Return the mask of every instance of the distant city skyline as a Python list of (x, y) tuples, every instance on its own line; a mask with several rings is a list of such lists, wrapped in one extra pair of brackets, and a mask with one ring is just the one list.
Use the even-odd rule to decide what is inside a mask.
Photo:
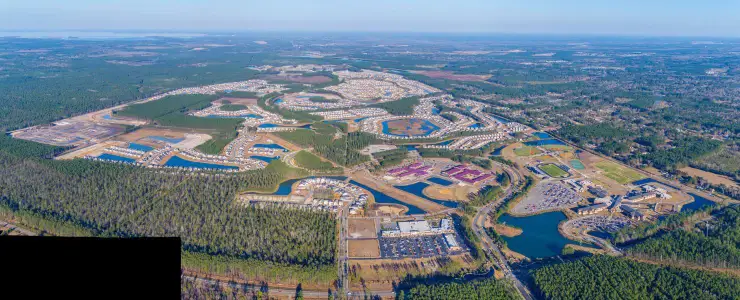
[(0, 5), (0, 31), (112, 30), (121, 31), (132, 30), (209, 32), (220, 31), (329, 31), (396, 32), (483, 33), (603, 35), (680, 36), (740, 37), (740, 1), (711, 0), (705, 1), (669, 0), (639, 1), (568, 0), (554, 1), (541, 0), (525, 1), (467, 0), (454, 1), (428, 0), (394, 1), (390, 0), (356, 1), (316, 0), (312, 1), (284, 0), (259, 1), (215, 0), (146, 1), (140, 0), (115, 1), (71, 0), (67, 1), (40, 0), (36, 1), (8, 1)]

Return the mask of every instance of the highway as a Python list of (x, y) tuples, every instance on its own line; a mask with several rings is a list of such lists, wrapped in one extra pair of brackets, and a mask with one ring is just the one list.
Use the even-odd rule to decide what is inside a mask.
[(505, 190), (503, 196), (481, 208), (474, 217), (472, 224), (473, 231), (478, 236), (482, 243), (482, 248), (491, 256), (495, 258), (495, 262), (504, 273), (504, 277), (510, 279), (522, 296), (528, 300), (535, 299), (527, 288), (513, 273), (505, 257), (501, 251), (491, 238), (486, 234), (484, 229), (485, 221), (491, 211), (495, 209), (509, 199), (523, 181), (522, 176), (514, 169), (510, 167), (494, 161), (494, 163), (502, 168), (509, 176), (511, 180), (509, 185)]

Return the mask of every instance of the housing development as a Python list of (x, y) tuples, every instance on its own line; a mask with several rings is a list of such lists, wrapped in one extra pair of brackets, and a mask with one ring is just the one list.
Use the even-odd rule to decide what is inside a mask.
[[(699, 60), (704, 50), (683, 43), (681, 53), (621, 49), (640, 46), (551, 41), (533, 44), (436, 42), (405, 47), (405, 43), (381, 44), (354, 38), (342, 45), (299, 39), (273, 47), (274, 40), (236, 37), (227, 41), (157, 42), (164, 53), (187, 55), (192, 62), (178, 61), (176, 68), (206, 68), (199, 76), (213, 76), (208, 54), (219, 53), (217, 66), (232, 65), (238, 70), (211, 78), (184, 81), (105, 106), (91, 105), (67, 115), (34, 119), (19, 126), (3, 124), (8, 133), (0, 145), (1, 180), (0, 233), (9, 235), (66, 234), (57, 227), (44, 227), (42, 212), (53, 212), (60, 222), (74, 222), (75, 230), (95, 236), (179, 236), (182, 240), (182, 289), (211, 289), (222, 285), (238, 286), (251, 296), (270, 292), (270, 298), (292, 298), (298, 288), (303, 298), (358, 299), (410, 299), (406, 293), (421, 293), (426, 279), (429, 286), (479, 284), (494, 285), (505, 299), (557, 299), (558, 268), (576, 268), (573, 264), (634, 265), (635, 274), (657, 266), (664, 272), (698, 272), (731, 290), (703, 286), (721, 300), (739, 296), (737, 243), (719, 243), (721, 236), (735, 242), (737, 226), (737, 123), (738, 68), (708, 68), (703, 76), (693, 77), (697, 84), (716, 84), (706, 105), (722, 111), (715, 124), (670, 128), (677, 115), (666, 116), (669, 107), (681, 105), (674, 94), (651, 93), (649, 105), (637, 104), (649, 96), (636, 94), (645, 75), (623, 74), (653, 56)], [(695, 259), (685, 247), (693, 237), (713, 254), (711, 260)], [(631, 82), (635, 87), (606, 99), (599, 97), (619, 82)], [(725, 54), (737, 63), (738, 44), (707, 51)], [(55, 188), (77, 184), (82, 187), (50, 197)], [(144, 41), (136, 47), (160, 54)], [(682, 298), (655, 294), (635, 298)], [(95, 191), (99, 186), (113, 190), (110, 194)], [(6, 48), (20, 41), (0, 40)], [(654, 130), (655, 136), (642, 135), (643, 130)], [(715, 83), (706, 82), (706, 76), (717, 76)], [(127, 55), (145, 59), (131, 49)]]

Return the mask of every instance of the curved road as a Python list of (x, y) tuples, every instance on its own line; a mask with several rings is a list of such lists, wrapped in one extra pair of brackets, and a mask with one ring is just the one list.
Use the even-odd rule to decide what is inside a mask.
[(509, 199), (523, 181), (521, 174), (511, 167), (494, 161), (494, 163), (502, 168), (507, 173), (510, 178), (510, 184), (505, 190), (503, 196), (481, 208), (475, 216), (472, 223), (472, 227), (474, 232), (482, 242), (483, 250), (495, 258), (495, 262), (504, 273), (504, 277), (511, 280), (519, 292), (524, 298), (529, 300), (534, 298), (531, 293), (523, 283), (515, 276), (502, 252), (489, 236), (485, 233), (484, 228), (485, 221), (491, 211), (495, 209)]

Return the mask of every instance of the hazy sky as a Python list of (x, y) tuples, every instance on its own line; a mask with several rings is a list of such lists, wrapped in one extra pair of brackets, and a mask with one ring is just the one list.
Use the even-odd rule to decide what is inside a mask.
[(740, 36), (740, 0), (464, 0), (196, 0), (0, 0), (0, 30), (150, 30), (213, 31), (283, 30), (298, 31), (404, 31), (427, 32), (489, 32), (512, 33), (605, 34), (694, 36)]

